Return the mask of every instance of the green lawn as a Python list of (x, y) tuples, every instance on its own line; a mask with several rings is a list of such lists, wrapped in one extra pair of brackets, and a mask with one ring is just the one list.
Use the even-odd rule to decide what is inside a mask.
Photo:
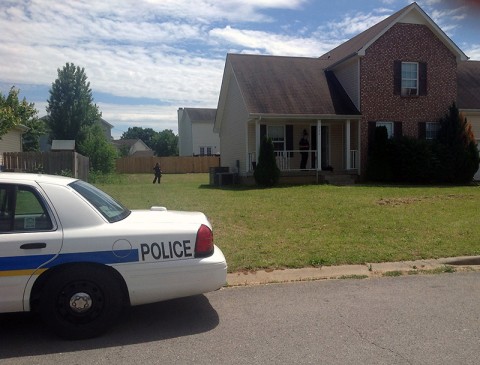
[(215, 242), (223, 251), (227, 259), (230, 272), (247, 269), (298, 267), (325, 265), (354, 264), (374, 262), (409, 260), (480, 254), (480, 186), (456, 187), (353, 186), (343, 187), (320, 185), (284, 186), (267, 189), (241, 187), (220, 189), (209, 187), (209, 174), (187, 174), (183, 175), (163, 175), (161, 185), (152, 185), (153, 175), (123, 175), (109, 183), (95, 184), (132, 209), (144, 209), (154, 205), (161, 205), (173, 210), (196, 210), (204, 212), (210, 220), (214, 229)]

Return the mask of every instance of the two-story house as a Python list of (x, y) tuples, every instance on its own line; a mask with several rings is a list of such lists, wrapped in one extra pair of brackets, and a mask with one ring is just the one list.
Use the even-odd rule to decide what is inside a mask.
[[(416, 3), (412, 3), (374, 26), (318, 58), (287, 57), (234, 54), (227, 55), (215, 122), (215, 131), (219, 132), (222, 155), (221, 164), (240, 174), (244, 181), (251, 180), (263, 135), (271, 138), (275, 148), (278, 166), (282, 171), (282, 178), (290, 177), (310, 181), (329, 180), (332, 175), (332, 171), (357, 177), (364, 177), (370, 133), (375, 126), (385, 126), (391, 136), (405, 135), (417, 138), (430, 138), (435, 132), (438, 120), (443, 117), (454, 101), (465, 113), (480, 137), (480, 91), (480, 62), (468, 61), (468, 57), (433, 21)], [(300, 149), (299, 142), (305, 134), (309, 142), (306, 168), (300, 165), (305, 151)]]
[(216, 109), (206, 108), (179, 108), (177, 112), (178, 116), (179, 152), (180, 156), (207, 156), (220, 154), (220, 142), (218, 133), (213, 131), (214, 122), (215, 122)]

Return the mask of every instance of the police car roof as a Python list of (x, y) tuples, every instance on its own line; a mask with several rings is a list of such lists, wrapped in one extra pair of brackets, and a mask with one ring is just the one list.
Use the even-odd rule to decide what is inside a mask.
[(57, 184), (62, 185), (67, 185), (79, 179), (69, 177), (45, 174), (27, 173), (5, 172), (0, 172), (0, 182), (17, 182), (21, 181), (26, 182), (44, 182)]

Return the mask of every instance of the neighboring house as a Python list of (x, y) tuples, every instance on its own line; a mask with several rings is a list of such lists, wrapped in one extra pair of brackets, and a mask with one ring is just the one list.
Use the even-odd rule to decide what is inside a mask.
[(0, 137), (0, 171), (2, 170), (1, 168), (3, 165), (3, 152), (23, 152), (22, 141), (22, 135), (29, 129), (22, 125), (18, 125), (8, 132)]
[(103, 131), (105, 136), (108, 141), (112, 141), (113, 139), (111, 132), (114, 126), (102, 118), (101, 118), (99, 122), (100, 125)]
[(144, 156), (154, 156), (154, 151), (149, 147), (140, 139), (121, 139), (119, 140), (113, 140), (112, 143), (117, 149), (121, 154), (125, 153), (129, 156), (133, 156), (137, 157)]
[[(108, 141), (113, 141), (113, 138), (111, 132), (114, 126), (102, 118), (101, 118), (98, 123), (102, 129), (107, 140)], [(39, 137), (40, 152), (46, 152), (50, 151), (51, 147), (52, 147), (50, 143), (50, 134), (46, 134)], [(40, 118), (44, 121), (47, 126), (48, 115), (47, 117), (47, 115)]]
[[(284, 177), (293, 172), (297, 175), (341, 173), (364, 177), (369, 140), (376, 126), (386, 126), (390, 136), (408, 136), (416, 138), (434, 138), (438, 120), (446, 114), (453, 101), (464, 111), (478, 139), (480, 136), (480, 62), (470, 60), (415, 2), (406, 7), (319, 58), (286, 57), (233, 54), (227, 55), (214, 128), (219, 134), (222, 153), (221, 164), (245, 178), (251, 177), (258, 157), (261, 138), (266, 136), (272, 139), (276, 151), (277, 163)], [(309, 133), (310, 149), (306, 172), (300, 170), (301, 156), (298, 145), (304, 130)]]
[(200, 108), (178, 108), (178, 115), (179, 150), (179, 156), (212, 155), (216, 155), (220, 154), (220, 141), (219, 134), (213, 131), (215, 119), (216, 109)]

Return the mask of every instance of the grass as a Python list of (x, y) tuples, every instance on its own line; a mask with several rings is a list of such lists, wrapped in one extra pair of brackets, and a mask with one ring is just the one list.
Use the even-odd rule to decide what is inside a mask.
[(169, 210), (195, 210), (205, 212), (213, 226), (216, 244), (222, 249), (227, 259), (230, 271), (275, 268), (295, 268), (311, 266), (411, 260), (479, 254), (480, 220), (480, 186), (409, 187), (405, 186), (353, 186), (341, 187), (325, 185), (283, 186), (273, 188), (239, 187), (218, 188), (209, 186), (209, 174), (163, 175), (161, 185), (152, 185), (153, 175), (119, 175), (96, 185), (132, 209), (144, 209), (154, 205), (166, 206)]

